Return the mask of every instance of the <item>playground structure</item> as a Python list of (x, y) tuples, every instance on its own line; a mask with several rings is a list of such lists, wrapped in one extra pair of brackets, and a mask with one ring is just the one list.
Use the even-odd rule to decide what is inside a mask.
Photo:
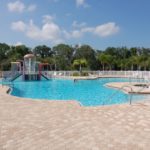
[(24, 60), (20, 60), (16, 62), (11, 62), (11, 81), (13, 81), (19, 77), (22, 76), (22, 79), (26, 81), (38, 81), (42, 79), (42, 77), (46, 79), (47, 81), (48, 79), (47, 74), (43, 73), (43, 69), (47, 68), (46, 72), (48, 69), (49, 64), (47, 63), (41, 63), (36, 61), (36, 57), (32, 54), (28, 54), (24, 56)]
[[(48, 76), (47, 71), (49, 68), (48, 69), (49, 65), (48, 63), (39, 63), (38, 67), (39, 65), (39, 74), (40, 78), (43, 77), (48, 80), (47, 74)], [(43, 72), (43, 70), (46, 70), (46, 72)]]
[(32, 54), (28, 54), (24, 56), (23, 67), (23, 80), (28, 80), (26, 81), (31, 80), (40, 80), (39, 77), (38, 69), (37, 65), (38, 65), (36, 61), (36, 57)]
[(22, 62), (20, 61), (16, 61), (18, 62), (11, 62), (11, 77), (12, 77), (14, 78), (10, 79), (11, 81), (14, 80), (19, 77), (22, 73)]
[(21, 62), (17, 61), (18, 62), (11, 62), (11, 71), (13, 77), (17, 72), (21, 72)]

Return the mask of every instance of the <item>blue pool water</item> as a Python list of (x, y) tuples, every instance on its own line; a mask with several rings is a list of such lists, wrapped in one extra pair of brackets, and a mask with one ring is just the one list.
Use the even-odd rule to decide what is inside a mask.
[[(131, 96), (120, 91), (111, 98), (113, 99), (109, 98), (116, 92), (116, 89), (108, 88), (104, 86), (106, 83), (111, 82), (121, 82), (128, 81), (128, 79), (116, 78), (102, 78), (104, 79), (90, 80), (78, 80), (78, 81), (74, 83), (73, 80), (56, 79), (52, 79), (48, 81), (33, 81), (29, 82), (19, 81), (14, 82), (14, 85), (13, 90), (11, 94), (15, 96), (30, 98), (37, 99), (58, 100), (75, 100), (79, 101), (81, 105), (88, 106), (108, 105), (112, 104), (116, 104), (125, 103), (129, 102), (130, 97)], [(144, 97), (140, 95), (136, 95), (131, 99), (143, 99)]]

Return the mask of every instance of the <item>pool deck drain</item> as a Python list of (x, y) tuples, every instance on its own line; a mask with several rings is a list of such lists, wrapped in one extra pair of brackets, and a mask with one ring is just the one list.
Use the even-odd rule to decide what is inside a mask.
[(131, 105), (126, 104), (120, 105), (107, 106), (91, 107), (82, 107), (75, 101), (52, 101), (36, 100), (20, 98), (8, 95), (6, 92), (9, 88), (0, 86), (0, 150), (148, 150), (150, 147), (150, 102), (144, 102), (138, 103)]

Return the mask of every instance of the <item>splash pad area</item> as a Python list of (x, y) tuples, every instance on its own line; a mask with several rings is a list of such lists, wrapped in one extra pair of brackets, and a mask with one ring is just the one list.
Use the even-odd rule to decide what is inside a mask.
[(23, 81), (39, 81), (43, 78), (46, 78), (44, 79), (48, 80), (48, 77), (44, 74), (43, 73), (43, 69), (44, 69), (48, 70), (49, 66), (49, 64), (47, 63), (43, 63), (36, 61), (36, 57), (32, 54), (29, 54), (25, 55), (23, 60), (19, 60), (15, 62), (11, 62), (11, 72), (9, 74), (5, 74), (4, 77), (3, 77), (5, 81), (14, 81), (20, 77), (21, 77)]

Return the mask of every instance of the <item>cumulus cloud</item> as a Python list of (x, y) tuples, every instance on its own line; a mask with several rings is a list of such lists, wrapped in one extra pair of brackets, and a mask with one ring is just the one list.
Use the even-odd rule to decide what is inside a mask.
[(115, 34), (119, 32), (119, 26), (117, 26), (114, 22), (110, 22), (102, 25), (97, 26), (94, 30), (94, 34), (95, 34), (101, 37), (105, 37)]
[(74, 31), (69, 32), (65, 31), (66, 38), (79, 38), (83, 36), (87, 33), (88, 33), (101, 37), (106, 37), (111, 36), (119, 32), (120, 29), (119, 26), (115, 25), (117, 24), (113, 22), (108, 22), (110, 23), (107, 23), (93, 27), (83, 26), (84, 27), (80, 26), (77, 26), (77, 27), (80, 27), (77, 31), (76, 27), (75, 25), (74, 27), (76, 28), (72, 30)]
[(18, 0), (14, 2), (9, 2), (7, 5), (8, 10), (11, 12), (17, 12), (21, 13), (25, 11), (29, 11), (30, 12), (35, 10), (36, 9), (36, 5), (34, 4), (30, 4), (32, 5), (27, 6), (22, 2)]
[(47, 23), (51, 22), (56, 18), (54, 16), (48, 15), (44, 15), (43, 18), (43, 23)]
[(71, 39), (79, 39), (87, 34), (92, 35), (103, 38), (106, 37), (111, 36), (118, 33), (120, 29), (118, 25), (114, 22), (110, 22), (92, 27), (89, 26), (85, 23), (79, 23), (76, 21), (75, 20), (72, 24), (72, 30), (68, 31), (64, 29), (57, 24), (55, 23), (54, 18), (56, 18), (50, 15), (44, 15), (42, 19), (42, 25), (41, 27), (35, 24), (33, 20), (30, 20), (30, 21), (26, 23), (23, 21), (12, 22), (11, 27), (12, 30), (24, 33), (25, 35), (31, 39), (37, 40), (40, 41), (48, 41), (54, 44), (57, 44), (63, 42), (64, 40)]
[(74, 30), (73, 32), (72, 30), (70, 37), (73, 38), (80, 38), (84, 35), (83, 34), (80, 30)]
[(51, 22), (43, 24), (41, 28), (40, 28), (34, 24), (32, 20), (31, 20), (27, 28), (26, 35), (32, 39), (41, 40), (49, 40), (54, 43), (60, 41), (61, 32), (59, 26), (53, 22)]
[[(61, 37), (61, 30), (59, 26), (52, 21), (47, 21), (46, 23), (43, 19), (43, 23), (42, 27), (38, 27), (38, 26), (34, 24), (33, 20), (29, 20), (31, 21), (29, 23), (25, 23), (22, 21), (13, 22), (11, 25), (11, 27), (13, 30), (22, 32), (28, 37), (31, 39), (43, 41), (49, 41), (53, 43), (59, 43), (63, 41)], [(45, 20), (45, 17), (44, 18)]]
[(25, 8), (25, 7), (24, 3), (23, 3), (19, 1), (14, 1), (16, 2), (9, 2), (7, 5), (9, 11), (14, 12), (23, 12)]
[(13, 22), (11, 25), (11, 27), (12, 29), (17, 31), (24, 32), (26, 28), (26, 24), (22, 21), (16, 21), (18, 22)]

